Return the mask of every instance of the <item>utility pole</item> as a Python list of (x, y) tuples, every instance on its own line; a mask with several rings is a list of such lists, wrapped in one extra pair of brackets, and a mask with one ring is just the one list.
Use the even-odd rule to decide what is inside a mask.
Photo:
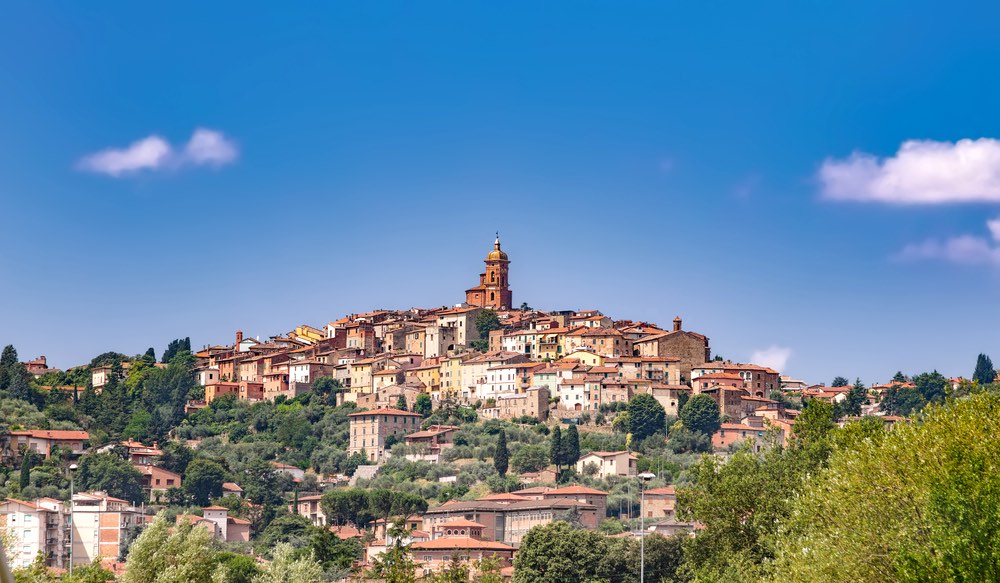
[(69, 569), (68, 567), (69, 576), (72, 577), (74, 559), (73, 552), (75, 544), (74, 505), (75, 484), (74, 483), (74, 474), (78, 467), (77, 464), (74, 463), (69, 466), (70, 474), (70, 514), (69, 518), (70, 536), (69, 561)]
[(640, 583), (644, 583), (644, 541), (645, 537), (644, 520), (644, 494), (645, 492), (644, 485), (655, 478), (655, 474), (649, 472), (645, 472), (638, 475), (640, 479), (639, 485), (640, 493)]

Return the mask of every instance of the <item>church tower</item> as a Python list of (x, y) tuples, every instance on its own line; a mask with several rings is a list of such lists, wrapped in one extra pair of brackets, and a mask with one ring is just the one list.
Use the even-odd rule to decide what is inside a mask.
[(479, 286), (466, 290), (466, 303), (472, 306), (491, 308), (496, 310), (512, 308), (512, 293), (509, 287), (508, 275), (510, 262), (506, 253), (501, 248), (498, 235), (493, 250), (489, 252), (485, 260), (486, 272), (481, 274)]

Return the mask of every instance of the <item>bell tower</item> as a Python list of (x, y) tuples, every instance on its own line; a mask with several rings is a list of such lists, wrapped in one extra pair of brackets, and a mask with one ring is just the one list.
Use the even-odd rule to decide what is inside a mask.
[(484, 307), (495, 309), (510, 309), (512, 305), (512, 293), (509, 287), (509, 259), (507, 254), (502, 251), (498, 233), (493, 250), (489, 252), (485, 260), (486, 268), (485, 273), (480, 274), (480, 285), (466, 291), (466, 303), (473, 306)]

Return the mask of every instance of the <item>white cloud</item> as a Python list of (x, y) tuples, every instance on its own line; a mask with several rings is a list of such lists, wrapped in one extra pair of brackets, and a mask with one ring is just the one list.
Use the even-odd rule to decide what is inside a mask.
[(911, 140), (904, 142), (894, 156), (882, 159), (870, 154), (857, 151), (845, 159), (826, 159), (819, 170), (823, 197), (831, 200), (848, 201), (879, 202), (893, 204), (933, 204), (983, 202), (1000, 202), (1000, 141), (990, 138), (963, 139), (953, 143), (928, 140)]
[(232, 141), (226, 139), (221, 132), (198, 127), (185, 147), (183, 155), (185, 159), (194, 164), (207, 164), (215, 166), (220, 166), (234, 161), (238, 154), (236, 146)]
[(238, 156), (238, 149), (235, 143), (225, 137), (221, 132), (203, 128), (197, 128), (182, 150), (178, 152), (162, 137), (153, 135), (134, 142), (124, 149), (109, 148), (84, 157), (79, 162), (77, 167), (82, 170), (118, 177), (146, 170), (152, 171), (189, 166), (198, 166), (205, 165), (217, 167), (233, 162)]
[(896, 259), (906, 261), (931, 260), (941, 260), (953, 263), (968, 265), (991, 265), (1000, 266), (1000, 217), (986, 222), (992, 238), (970, 235), (963, 235), (943, 240), (928, 240), (921, 243), (910, 244), (905, 247), (896, 255)]
[(784, 369), (793, 351), (789, 348), (772, 345), (764, 349), (755, 351), (751, 355), (751, 362), (774, 369), (780, 372)]
[(79, 163), (79, 169), (116, 176), (145, 169), (156, 169), (165, 165), (172, 154), (172, 150), (169, 144), (159, 136), (153, 135), (135, 142), (124, 149), (117, 149), (109, 148), (85, 157)]

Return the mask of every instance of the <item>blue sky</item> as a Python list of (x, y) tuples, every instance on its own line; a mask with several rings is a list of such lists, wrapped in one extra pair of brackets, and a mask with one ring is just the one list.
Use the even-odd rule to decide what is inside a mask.
[(186, 335), (197, 345), (229, 341), (237, 328), (261, 337), (375, 307), (433, 306), (459, 302), (479, 271), (497, 229), (511, 258), (515, 301), (546, 309), (598, 308), (614, 317), (661, 322), (682, 314), (686, 327), (710, 335), (714, 352), (742, 362), (767, 349), (788, 373), (818, 382), (840, 375), (883, 381), (898, 369), (970, 375), (979, 351), (999, 356), (997, 295), (1000, 290), (1000, 225), (987, 223), (1000, 216), (1000, 139), (999, 8), (988, 2), (811, 3), (302, 3), (21, 3), (4, 7), (0, 23), (0, 273), (0, 343), (14, 343), (23, 358), (46, 354), (53, 366), (70, 367), (108, 349), (137, 353)]

